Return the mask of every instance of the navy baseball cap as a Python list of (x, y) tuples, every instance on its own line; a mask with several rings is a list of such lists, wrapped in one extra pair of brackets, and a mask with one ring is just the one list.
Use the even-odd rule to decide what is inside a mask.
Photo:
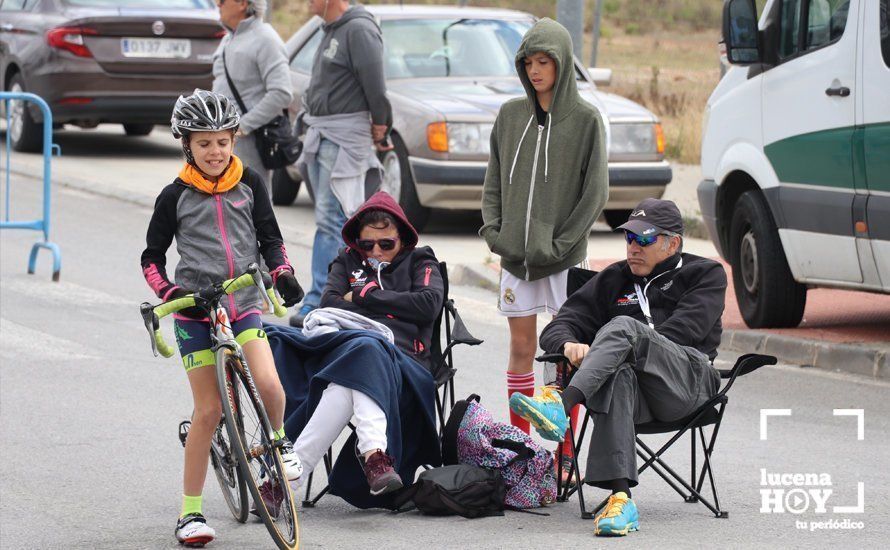
[(666, 232), (683, 234), (684, 230), (683, 219), (678, 207), (673, 201), (651, 198), (647, 198), (640, 202), (631, 213), (627, 222), (617, 228), (622, 230), (629, 231), (642, 236), (650, 236)]

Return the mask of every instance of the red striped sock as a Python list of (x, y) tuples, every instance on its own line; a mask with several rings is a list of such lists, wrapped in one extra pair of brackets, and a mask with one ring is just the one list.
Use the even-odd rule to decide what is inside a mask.
[[(534, 395), (534, 371), (526, 374), (512, 373), (507, 371), (507, 385), (508, 397), (517, 392), (521, 393), (530, 397)], [(516, 426), (528, 434), (530, 430), (529, 422), (517, 415), (511, 409), (510, 414), (510, 421), (511, 425)]]
[(574, 450), (571, 444), (571, 434), (569, 430), (573, 427), (577, 428), (578, 424), (578, 419), (581, 408), (581, 405), (576, 405), (572, 410), (570, 414), (571, 418), (571, 427), (566, 430), (564, 441), (558, 445), (558, 456), (563, 456), (574, 457)]

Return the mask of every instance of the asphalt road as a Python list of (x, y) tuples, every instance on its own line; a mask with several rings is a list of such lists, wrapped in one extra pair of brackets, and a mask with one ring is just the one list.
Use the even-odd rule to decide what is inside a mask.
[[(153, 358), (138, 312), (138, 303), (152, 297), (142, 278), (138, 263), (150, 210), (144, 205), (61, 187), (55, 191), (52, 239), (61, 246), (63, 257), (61, 283), (51, 283), (49, 254), (41, 252), (37, 275), (26, 275), (27, 254), (37, 234), (19, 231), (0, 232), (0, 548), (176, 548), (172, 529), (179, 509), (182, 452), (176, 437), (177, 424), (191, 413), (186, 379), (178, 361)], [(573, 548), (631, 544), (644, 547), (829, 547), (856, 541), (857, 547), (884, 547), (890, 531), (890, 487), (885, 464), (890, 452), (889, 384), (784, 365), (766, 368), (737, 381), (713, 458), (720, 499), (730, 518), (716, 520), (703, 506), (687, 504), (650, 470), (633, 493), (641, 513), (641, 531), (619, 541), (594, 539), (592, 522), (578, 519), (577, 500), (550, 506), (548, 518), (508, 512), (505, 517), (471, 520), (354, 510), (335, 497), (326, 497), (315, 509), (299, 511), (304, 548)], [(452, 293), (471, 331), (486, 341), (480, 348), (456, 350), (458, 394), (479, 393), (496, 416), (506, 420), (506, 395), (503, 384), (507, 347), (506, 325), (495, 311), (495, 295), (479, 289), (455, 286)], [(213, 479), (206, 486), (205, 513), (219, 535), (214, 548), (267, 548), (270, 541), (261, 523), (237, 524), (230, 518)], [(815, 513), (813, 504), (803, 513), (761, 514), (761, 489), (831, 490), (826, 513)], [(38, 181), (13, 177), (13, 218), (26, 218), (36, 211), (39, 195)], [(761, 487), (764, 471), (768, 474), (827, 474), (832, 486)], [(303, 233), (285, 231), (299, 279), (308, 282), (308, 241)], [(475, 238), (472, 229), (437, 233), (442, 256)], [(87, 180), (96, 173), (95, 160), (84, 147), (83, 159), (69, 154), (67, 169)], [(770, 419), (767, 440), (760, 440), (760, 409), (791, 409), (792, 415)], [(856, 417), (832, 416), (833, 409), (864, 409), (864, 440), (857, 440)], [(680, 472), (688, 471), (689, 448), (679, 444), (667, 456)], [(117, 178), (144, 177), (152, 162), (168, 161), (168, 153), (133, 169), (123, 166)], [(855, 506), (859, 481), (864, 487), (864, 513), (833, 513), (833, 506)], [(310, 215), (308, 206), (287, 208), (281, 218), (294, 221)], [(154, 168), (159, 188), (172, 177), (168, 171)], [(801, 491), (788, 501), (793, 509), (802, 509)], [(859, 529), (838, 529), (846, 519)], [(587, 500), (594, 501), (602, 494), (590, 489)], [(734, 358), (724, 353), (720, 368)], [(165, 334), (172, 339), (172, 328), (166, 323)]]

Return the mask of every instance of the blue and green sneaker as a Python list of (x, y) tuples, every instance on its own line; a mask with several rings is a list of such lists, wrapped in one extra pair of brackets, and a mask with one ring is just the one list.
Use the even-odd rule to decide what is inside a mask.
[(544, 439), (559, 442), (563, 441), (565, 433), (569, 425), (569, 421), (565, 413), (560, 393), (551, 387), (545, 386), (540, 389), (540, 395), (533, 397), (529, 397), (521, 393), (513, 393), (510, 398), (510, 409), (516, 414), (530, 422)]
[(628, 532), (639, 531), (639, 515), (635, 503), (623, 492), (619, 492), (610, 496), (604, 511), (595, 517), (596, 526), (594, 535), (601, 536), (625, 536)]

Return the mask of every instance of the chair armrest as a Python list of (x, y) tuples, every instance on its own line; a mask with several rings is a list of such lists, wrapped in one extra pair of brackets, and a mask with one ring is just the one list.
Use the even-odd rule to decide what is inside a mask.
[(535, 358), (535, 361), (545, 363), (555, 363), (568, 362), (568, 359), (563, 354), (557, 353), (548, 353)]

